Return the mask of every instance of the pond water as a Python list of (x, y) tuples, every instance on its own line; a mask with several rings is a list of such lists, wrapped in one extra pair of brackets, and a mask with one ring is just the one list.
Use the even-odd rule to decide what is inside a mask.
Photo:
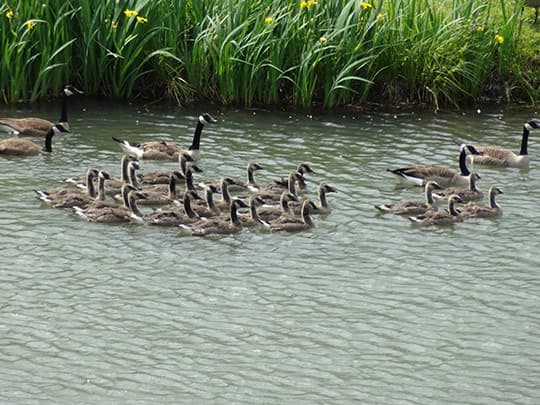
[[(212, 106), (171, 109), (78, 99), (70, 107), (71, 134), (55, 136), (52, 154), (26, 158), (0, 157), (0, 286), (0, 403), (139, 403), (201, 403), (530, 404), (540, 403), (540, 272), (538, 214), (540, 207), (540, 145), (537, 134), (531, 134), (529, 170), (476, 168), (482, 177), (478, 185), (484, 192), (494, 183), (505, 191), (498, 199), (505, 213), (497, 220), (473, 220), (447, 227), (418, 228), (402, 217), (378, 215), (373, 205), (408, 198), (423, 199), (419, 188), (403, 187), (386, 169), (417, 163), (434, 163), (456, 168), (458, 151), (453, 139), (503, 145), (518, 151), (523, 122), (537, 114), (534, 110), (497, 110), (461, 113), (394, 113), (309, 115), (257, 110), (222, 109)], [(118, 176), (121, 151), (111, 136), (140, 140), (159, 138), (189, 145), (198, 114), (207, 110), (220, 121), (203, 131), (200, 181), (227, 175), (244, 177), (247, 160), (255, 160), (267, 169), (256, 173), (260, 183), (288, 174), (299, 162), (309, 162), (317, 173), (307, 176), (311, 196), (321, 180), (334, 185), (339, 192), (328, 196), (333, 212), (325, 218), (315, 217), (315, 229), (292, 234), (249, 229), (233, 236), (198, 238), (178, 233), (178, 229), (134, 225), (108, 225), (85, 222), (68, 210), (53, 209), (37, 200), (32, 190), (60, 187), (64, 178), (98, 166)], [(0, 115), (57, 117), (57, 106), (48, 105), (26, 110), (0, 109)], [(143, 162), (143, 170), (177, 167), (173, 162)]]

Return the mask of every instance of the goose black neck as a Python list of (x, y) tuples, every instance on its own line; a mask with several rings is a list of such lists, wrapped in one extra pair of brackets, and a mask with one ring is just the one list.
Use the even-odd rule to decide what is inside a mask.
[(103, 176), (99, 176), (98, 179), (98, 191), (96, 199), (100, 201), (104, 201), (105, 199), (105, 179)]
[(126, 155), (123, 155), (121, 161), (121, 174), (120, 178), (122, 182), (127, 182), (129, 181), (128, 172), (129, 159), (128, 158)]
[(130, 189), (126, 187), (125, 187), (123, 188), (122, 189), (122, 197), (123, 203), (125, 208), (129, 208), (129, 193)]
[(431, 186), (427, 185), (425, 188), (425, 198), (427, 205), (433, 205), (433, 197), (432, 190)]
[(230, 194), (228, 188), (228, 183), (224, 182), (222, 182), (221, 186), (222, 196), (222, 200), (226, 202), (228, 204), (230, 204)]
[(240, 225), (240, 222), (238, 218), (237, 211), (237, 207), (235, 203), (231, 203), (230, 206), (230, 217), (231, 223), (237, 226)]
[(134, 214), (139, 217), (143, 217), (143, 215), (141, 211), (139, 209), (137, 205), (136, 198), (136, 196), (132, 193), (129, 197), (129, 207), (133, 214)]
[(191, 146), (190, 145), (189, 150), (196, 150), (200, 149), (200, 141), (202, 130), (204, 126), (199, 120), (195, 130), (194, 135)]
[(96, 193), (94, 184), (93, 180), (95, 176), (94, 172), (91, 170), (89, 170), (86, 176), (86, 182), (88, 195), (92, 198), (96, 198)]
[(54, 131), (52, 128), (47, 132), (45, 140), (44, 152), (52, 152), (52, 139), (54, 135)]
[(287, 196), (283, 194), (282, 195), (280, 199), (280, 203), (282, 210), (284, 213), (288, 213), (289, 209), (288, 201), (289, 203), (289, 201)]
[(64, 90), (63, 92), (61, 106), (61, 116), (59, 122), (63, 123), (68, 122), (67, 111), (67, 96)]
[(464, 148), (460, 151), (459, 162), (459, 166), (461, 171), (461, 175), (464, 176), (469, 176), (470, 174), (470, 172), (467, 166), (466, 161), (467, 154), (466, 153), (466, 148)]
[(320, 187), (319, 190), (319, 198), (321, 206), (326, 208), (328, 205), (326, 197), (326, 193), (323, 187)]
[(176, 179), (174, 175), (171, 175), (169, 179), (168, 192), (169, 190), (169, 198), (174, 199), (174, 198), (176, 194)]
[(302, 213), (301, 211), (303, 221), (305, 224), (312, 225), (312, 220), (310, 214), (309, 215), (310, 204), (306, 202), (302, 207)]
[(184, 209), (189, 218), (193, 218), (197, 217), (197, 215), (193, 210), (191, 204), (191, 199), (189, 194), (190, 193), (186, 191), (184, 195), (183, 201)]
[(291, 194), (296, 195), (295, 175), (295, 173), (291, 173), (288, 178), (288, 182), (287, 187), (288, 185), (288, 190)]
[(489, 207), (492, 208), (497, 208), (499, 207), (497, 203), (496, 202), (496, 192), (493, 190), (492, 190), (489, 195)]
[(529, 131), (526, 126), (524, 126), (523, 133), (519, 155), (527, 155), (528, 153), (528, 143)]
[(448, 209), (449, 213), (453, 216), (455, 216), (459, 215), (459, 214), (455, 207), (455, 202), (452, 198), (449, 202), (448, 207)]
[(192, 172), (191, 170), (187, 170), (187, 171), (185, 174), (185, 183), (186, 191), (190, 191), (194, 190), (193, 177)]
[(473, 192), (477, 192), (478, 190), (476, 186), (476, 181), (475, 176), (471, 175), (469, 179), (469, 190)]
[(249, 167), (247, 171), (247, 184), (250, 185), (255, 185), (254, 175), (254, 171), (252, 167)]
[(209, 188), (207, 188), (205, 192), (205, 197), (207, 208), (213, 211), (216, 211), (214, 202), (213, 197), (213, 193), (211, 189)]

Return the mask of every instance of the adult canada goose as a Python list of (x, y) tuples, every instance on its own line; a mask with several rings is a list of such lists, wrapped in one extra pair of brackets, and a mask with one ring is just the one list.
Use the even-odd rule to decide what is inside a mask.
[[(310, 214), (328, 215), (331, 211), (331, 208), (328, 203), (326, 195), (328, 193), (336, 193), (338, 190), (334, 187), (325, 183), (320, 183), (318, 190), (319, 204), (315, 204), (311, 209)], [(304, 201), (290, 201), (289, 205), (292, 211), (297, 215), (301, 215), (301, 209)]]
[(202, 130), (206, 124), (218, 122), (210, 114), (204, 113), (199, 116), (192, 142), (188, 149), (183, 149), (173, 143), (162, 140), (156, 141), (151, 141), (140, 143), (131, 142), (127, 140), (123, 140), (113, 137), (113, 140), (119, 143), (122, 149), (127, 153), (137, 157), (138, 159), (159, 160), (176, 160), (182, 152), (186, 151), (191, 156), (194, 162), (200, 160), (200, 142)]
[(476, 181), (480, 179), (478, 173), (473, 172), (469, 177), (469, 183), (468, 188), (454, 187), (447, 188), (443, 190), (433, 193), (434, 199), (447, 199), (450, 195), (455, 194), (459, 195), (463, 203), (483, 199), (483, 192), (479, 190), (476, 186)]
[(89, 206), (85, 209), (78, 207), (73, 207), (74, 212), (78, 215), (92, 222), (99, 222), (110, 223), (134, 221), (138, 223), (144, 223), (143, 216), (136, 203), (137, 199), (145, 199), (144, 194), (135, 190), (128, 193), (128, 207), (120, 206)]
[(258, 215), (262, 220), (266, 222), (270, 222), (275, 220), (281, 217), (291, 217), (292, 215), (289, 205), (289, 201), (298, 201), (297, 196), (285, 190), (280, 196), (279, 205), (275, 205), (263, 206), (258, 209)]
[(499, 146), (487, 146), (473, 145), (481, 154), (472, 156), (471, 157), (474, 164), (478, 164), (491, 166), (521, 168), (527, 167), (529, 163), (528, 148), (528, 141), (529, 135), (532, 130), (540, 128), (540, 120), (533, 118), (524, 124), (520, 150), (518, 154), (516, 154), (510, 150)]
[(501, 207), (497, 204), (496, 200), (496, 196), (504, 193), (501, 189), (495, 186), (491, 186), (488, 192), (489, 206), (485, 206), (480, 204), (474, 203), (469, 203), (465, 205), (460, 209), (459, 213), (462, 218), (472, 218), (476, 217), (481, 218), (488, 218), (497, 217), (502, 215), (502, 211)]
[(54, 206), (62, 201), (80, 196), (83, 196), (82, 199), (92, 199), (96, 197), (96, 193), (93, 179), (98, 176), (99, 172), (93, 168), (89, 168), (86, 175), (87, 181), (90, 186), (84, 191), (74, 188), (59, 188), (47, 191), (35, 190), (33, 191), (37, 194), (37, 198), (44, 202)]
[(251, 227), (259, 225), (263, 225), (269, 227), (270, 225), (259, 217), (257, 210), (257, 207), (263, 205), (265, 202), (258, 196), (253, 194), (248, 198), (249, 214), (247, 215), (238, 215), (243, 227)]
[(190, 231), (192, 235), (199, 236), (214, 234), (231, 234), (238, 233), (242, 228), (242, 224), (239, 220), (237, 210), (240, 208), (248, 208), (246, 203), (239, 199), (235, 199), (231, 201), (228, 219), (221, 217), (215, 217), (200, 220), (192, 224), (188, 227), (183, 227)]
[(442, 188), (434, 181), (428, 181), (425, 187), (425, 201), (407, 200), (402, 200), (396, 203), (390, 204), (382, 204), (374, 206), (382, 213), (391, 213), (399, 215), (419, 215), (424, 214), (429, 211), (436, 211), (437, 209), (434, 205), (433, 194), (433, 190), (438, 190)]
[(144, 221), (149, 225), (168, 226), (175, 226), (191, 224), (201, 219), (199, 215), (191, 209), (191, 203), (192, 199), (199, 198), (196, 193), (192, 191), (189, 191), (184, 194), (183, 201), (183, 210), (179, 209), (161, 209), (145, 215), (143, 217)]
[[(55, 123), (41, 118), (28, 117), (26, 118), (0, 118), (0, 130), (16, 135), (33, 136), (46, 136), (49, 130)], [(72, 95), (79, 94), (83, 94), (83, 92), (70, 85), (66, 85), (63, 89), (62, 94), (62, 100), (61, 115), (59, 120), (57, 123), (61, 125), (65, 128), (65, 132), (69, 132), (69, 126), (67, 114), (67, 98)]]
[(430, 180), (436, 181), (442, 188), (446, 188), (452, 186), (468, 185), (468, 177), (471, 173), (466, 164), (467, 156), (467, 152), (475, 155), (480, 153), (473, 145), (463, 144), (460, 147), (459, 161), (460, 173), (445, 167), (437, 165), (418, 165), (389, 170), (392, 173), (407, 181), (416, 185), (423, 185)]
[(54, 124), (49, 129), (46, 135), (44, 148), (29, 140), (16, 137), (0, 140), (0, 154), (9, 155), (22, 155), (26, 156), (37, 155), (43, 152), (52, 152), (52, 139), (55, 134), (62, 132), (68, 132), (61, 124)]
[(426, 225), (449, 225), (457, 222), (461, 222), (463, 219), (459, 214), (455, 206), (456, 202), (461, 202), (460, 196), (454, 194), (448, 197), (448, 211), (429, 211), (421, 215), (408, 217), (411, 222)]
[(301, 211), (301, 218), (287, 217), (281, 217), (276, 220), (270, 222), (270, 229), (273, 231), (281, 231), (296, 232), (306, 230), (314, 227), (315, 226), (310, 214), (311, 209), (316, 208), (314, 204), (309, 200), (304, 200)]

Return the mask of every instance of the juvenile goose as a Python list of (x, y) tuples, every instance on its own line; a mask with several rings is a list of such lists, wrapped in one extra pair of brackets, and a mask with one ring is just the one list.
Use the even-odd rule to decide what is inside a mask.
[(304, 200), (302, 207), (301, 214), (301, 218), (287, 217), (281, 217), (276, 220), (270, 222), (270, 229), (273, 231), (281, 231), (296, 232), (306, 230), (314, 227), (315, 225), (310, 215), (310, 210), (316, 207), (312, 202), (308, 200)]
[[(300, 163), (296, 169), (302, 176), (296, 179), (298, 190), (303, 193), (307, 192), (307, 185), (304, 174), (308, 173), (313, 175), (315, 172), (308, 163)], [(287, 189), (288, 187), (288, 177), (283, 177), (279, 179), (273, 181), (275, 183), (282, 186), (282, 188)]]
[[(247, 190), (254, 192), (259, 191), (259, 186), (256, 182), (254, 176), (255, 171), (260, 170), (265, 170), (262, 166), (257, 163), (253, 161), (249, 161), (246, 168), (247, 176), (247, 180), (248, 181), (244, 182), (240, 180), (232, 179), (233, 183), (229, 184), (228, 191), (231, 192), (235, 192)], [(207, 182), (199, 184), (202, 186), (209, 184), (216, 187), (218, 191), (216, 192), (221, 192), (221, 183), (220, 179), (215, 181)]]
[(248, 200), (249, 211), (249, 215), (238, 215), (243, 227), (251, 227), (259, 225), (263, 225), (269, 227), (270, 225), (259, 217), (257, 210), (257, 207), (262, 205), (265, 203), (259, 196), (255, 195), (251, 195)]
[(452, 187), (433, 193), (433, 197), (436, 199), (447, 199), (450, 195), (455, 194), (459, 195), (463, 203), (483, 199), (483, 192), (479, 190), (476, 186), (476, 181), (480, 179), (478, 173), (473, 172), (469, 177), (469, 183), (468, 188), (456, 187)]
[(128, 207), (120, 206), (89, 206), (85, 209), (78, 207), (73, 207), (74, 213), (91, 222), (100, 222), (113, 223), (134, 221), (138, 223), (144, 223), (143, 216), (136, 203), (137, 199), (145, 199), (144, 195), (138, 191), (130, 191), (128, 195)]
[(284, 191), (287, 191), (297, 197), (297, 192), (296, 181), (301, 181), (305, 179), (302, 174), (296, 170), (292, 170), (287, 178), (287, 186), (284, 188), (282, 184), (274, 182), (261, 186), (257, 194), (264, 200), (268, 202), (272, 201), (273, 202), (279, 201), (281, 196)]
[(379, 210), (382, 213), (392, 213), (398, 215), (419, 215), (424, 214), (429, 211), (436, 211), (437, 209), (434, 205), (433, 194), (433, 190), (437, 190), (442, 188), (435, 182), (433, 181), (428, 181), (425, 187), (425, 200), (424, 202), (413, 200), (402, 200), (396, 203), (375, 205), (375, 208)]
[(111, 177), (106, 171), (99, 171), (98, 178), (98, 190), (97, 195), (88, 193), (81, 192), (68, 194), (53, 201), (52, 206), (55, 208), (72, 208), (76, 206), (83, 208), (90, 206), (88, 205), (105, 204), (105, 181)]
[(412, 216), (407, 218), (414, 223), (425, 225), (449, 225), (457, 222), (461, 222), (463, 219), (459, 214), (455, 207), (456, 202), (461, 202), (460, 196), (454, 194), (448, 197), (448, 211), (429, 211), (424, 214), (417, 216)]
[[(318, 188), (319, 204), (314, 204), (310, 212), (312, 214), (327, 215), (331, 212), (331, 208), (328, 203), (326, 195), (328, 193), (336, 193), (337, 189), (334, 187), (325, 183), (320, 183)], [(300, 215), (303, 202), (299, 201), (291, 201), (289, 204), (290, 207), (295, 214)]]
[(26, 156), (37, 155), (43, 152), (52, 152), (52, 139), (55, 134), (68, 131), (61, 125), (59, 124), (54, 124), (49, 128), (45, 138), (45, 145), (42, 147), (27, 139), (17, 138), (17, 137), (0, 140), (0, 154), (9, 155), (22, 155)]
[(289, 201), (298, 201), (298, 198), (293, 194), (285, 191), (280, 195), (279, 205), (275, 205), (263, 206), (258, 209), (258, 215), (262, 220), (266, 222), (270, 222), (275, 220), (281, 217), (293, 217), (289, 205)]
[[(0, 130), (16, 135), (45, 137), (50, 129), (55, 123), (41, 118), (28, 117), (26, 118), (0, 118)], [(62, 100), (61, 115), (58, 124), (62, 125), (65, 129), (65, 132), (69, 132), (69, 126), (67, 114), (67, 98), (72, 95), (77, 94), (83, 94), (83, 92), (70, 85), (66, 85), (62, 91)]]
[(528, 148), (528, 141), (529, 135), (532, 130), (540, 128), (540, 119), (531, 119), (523, 125), (523, 132), (519, 154), (516, 154), (510, 150), (499, 146), (486, 146), (474, 145), (477, 150), (483, 154), (472, 156), (472, 161), (477, 164), (492, 166), (520, 168), (527, 167), (529, 163)]
[[(168, 184), (171, 174), (174, 170), (157, 169), (152, 171), (143, 173), (138, 175), (138, 179), (141, 183), (146, 184)], [(178, 159), (181, 173), (185, 175), (189, 162), (190, 163), (194, 161), (188, 153), (185, 152), (180, 154)], [(198, 168), (194, 169), (197, 173)]]
[[(129, 162), (133, 160), (131, 156), (124, 154), (121, 159), (120, 164), (120, 179), (118, 179), (122, 182), (129, 182), (128, 167)], [(76, 185), (79, 188), (87, 188), (87, 175), (80, 175), (78, 176), (73, 176), (65, 179), (65, 182)], [(114, 180), (115, 178), (111, 176), (110, 180)]]
[(481, 218), (488, 218), (497, 217), (502, 215), (502, 211), (501, 207), (497, 204), (496, 200), (496, 196), (504, 193), (501, 189), (495, 186), (491, 186), (488, 192), (489, 206), (485, 206), (480, 204), (470, 203), (463, 206), (459, 212), (460, 216), (463, 218), (472, 218), (476, 217)]
[(216, 205), (213, 199), (213, 194), (218, 193), (217, 186), (210, 184), (203, 186), (205, 193), (204, 203), (197, 203), (193, 201), (192, 207), (195, 212), (201, 217), (209, 218), (220, 214), (220, 209)]
[(183, 201), (183, 211), (180, 209), (175, 209), (157, 210), (151, 213), (144, 215), (143, 219), (148, 225), (169, 226), (175, 226), (191, 224), (201, 219), (197, 213), (195, 213), (191, 207), (191, 200), (198, 198), (197, 194), (193, 191), (189, 191), (184, 194)]
[(127, 153), (137, 157), (138, 159), (159, 160), (176, 160), (184, 150), (192, 157), (193, 161), (198, 161), (200, 158), (200, 142), (202, 130), (206, 124), (218, 122), (210, 114), (204, 113), (199, 116), (198, 121), (193, 138), (192, 143), (189, 148), (185, 150), (173, 143), (162, 140), (158, 141), (151, 141), (140, 143), (135, 143), (113, 137), (113, 140), (119, 143), (122, 149)]
[(222, 217), (215, 217), (200, 220), (192, 224), (187, 228), (191, 233), (192, 235), (201, 236), (212, 234), (231, 234), (238, 233), (242, 228), (242, 224), (238, 217), (237, 210), (240, 208), (246, 208), (248, 207), (246, 203), (239, 199), (233, 199), (230, 205), (229, 212), (229, 217), (226, 219)]
[(468, 177), (471, 173), (466, 164), (467, 152), (475, 155), (480, 154), (474, 146), (464, 144), (460, 146), (459, 163), (460, 173), (448, 168), (437, 165), (421, 165), (411, 166), (387, 170), (407, 181), (416, 185), (423, 185), (430, 180), (436, 181), (443, 189), (452, 186), (460, 186), (468, 184)]
[(92, 198), (92, 199), (96, 197), (96, 193), (94, 184), (93, 179), (99, 175), (98, 171), (93, 168), (89, 168), (86, 175), (87, 181), (91, 186), (83, 191), (79, 189), (73, 188), (58, 188), (51, 190), (46, 191), (38, 190), (33, 190), (37, 194), (37, 198), (46, 203), (53, 205), (53, 206), (71, 196), (79, 196), (83, 195), (85, 197)]
[(215, 202), (215, 206), (219, 208), (222, 211), (227, 211), (229, 210), (232, 198), (230, 194), (228, 189), (229, 185), (234, 184), (234, 180), (229, 177), (222, 177), (220, 181), (220, 186), (222, 197), (221, 199)]
[(178, 171), (173, 171), (169, 177), (169, 182), (166, 188), (161, 187), (161, 184), (154, 185), (153, 187), (144, 189), (142, 191), (145, 196), (145, 199), (141, 200), (140, 205), (164, 205), (170, 203), (177, 198), (176, 185), (178, 181), (185, 179), (184, 175)]

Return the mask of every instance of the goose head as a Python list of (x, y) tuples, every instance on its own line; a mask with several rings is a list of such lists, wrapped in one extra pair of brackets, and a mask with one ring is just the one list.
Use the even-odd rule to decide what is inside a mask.
[(320, 187), (320, 189), (326, 193), (337, 193), (337, 189), (334, 187), (330, 185), (325, 183), (321, 183), (319, 187)]
[(247, 170), (250, 171), (264, 170), (264, 167), (263, 167), (257, 163), (253, 161), (249, 161), (248, 163)]
[(308, 163), (300, 163), (297, 168), (296, 170), (302, 174), (308, 173), (312, 173), (314, 174), (315, 172)]
[(425, 185), (426, 190), (431, 190), (429, 191), (437, 190), (441, 190), (442, 188), (437, 182), (433, 181), (428, 181)]
[(213, 123), (217, 123), (218, 121), (208, 113), (204, 113), (199, 116), (199, 122), (204, 125), (206, 124)]
[(534, 129), (540, 129), (540, 119), (539, 119), (534, 118), (530, 120), (525, 124), (525, 128), (530, 131), (531, 131)]
[(460, 147), (460, 152), (464, 152), (465, 154), (478, 155), (482, 155), (483, 153), (477, 150), (473, 145), (469, 144), (461, 144)]

